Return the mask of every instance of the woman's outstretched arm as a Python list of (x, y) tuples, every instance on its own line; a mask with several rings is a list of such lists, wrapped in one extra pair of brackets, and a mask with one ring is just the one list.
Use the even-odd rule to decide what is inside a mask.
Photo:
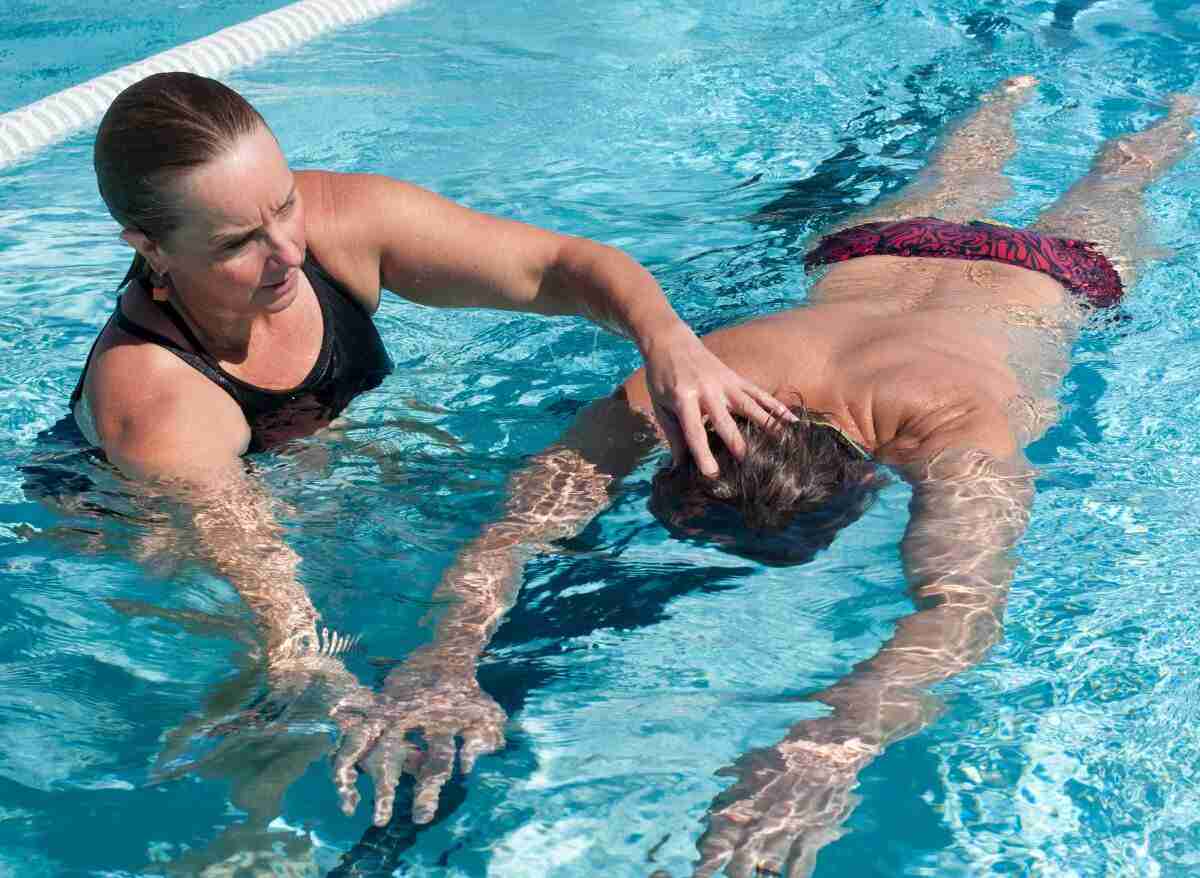
[(734, 372), (706, 348), (673, 309), (653, 275), (629, 255), (614, 247), (471, 210), (419, 187), (379, 175), (306, 172), (297, 175), (306, 193), (313, 241), (322, 240), (318, 255), (373, 310), (384, 287), (413, 301), (437, 307), (478, 307), (584, 317), (635, 342), (644, 358), (656, 416), (677, 460), (691, 454), (704, 472), (715, 473), (718, 467), (708, 444), (705, 419), (735, 455), (741, 456), (745, 445), (732, 417), (739, 414), (764, 425), (774, 417), (790, 418), (788, 410), (770, 394)]

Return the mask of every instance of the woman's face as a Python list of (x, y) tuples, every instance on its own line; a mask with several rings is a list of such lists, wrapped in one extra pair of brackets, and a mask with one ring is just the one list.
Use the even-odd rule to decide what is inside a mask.
[(275, 140), (264, 125), (239, 139), (231, 149), (173, 182), (171, 194), (184, 221), (166, 239), (155, 246), (159, 257), (150, 262), (169, 274), (176, 294), (190, 310), (210, 312), (233, 318), (282, 311), (295, 299), (306, 246), (304, 210), (293, 176)]

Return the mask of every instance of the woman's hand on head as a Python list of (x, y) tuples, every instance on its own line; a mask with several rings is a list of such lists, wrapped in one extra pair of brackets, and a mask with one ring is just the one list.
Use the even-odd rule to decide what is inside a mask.
[(706, 421), (736, 458), (745, 453), (745, 443), (733, 419), (737, 414), (763, 426), (777, 419), (788, 420), (794, 417), (788, 408), (769, 393), (730, 369), (684, 324), (679, 323), (676, 327), (652, 338), (643, 348), (647, 386), (653, 404), (655, 416), (670, 446), (674, 464), (679, 465), (690, 453), (705, 475), (716, 476), (718, 465), (709, 444)]

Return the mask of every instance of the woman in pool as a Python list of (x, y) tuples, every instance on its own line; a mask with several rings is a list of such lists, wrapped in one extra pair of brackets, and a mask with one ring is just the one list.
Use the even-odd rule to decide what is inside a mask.
[(380, 384), (392, 365), (371, 319), (385, 287), (419, 303), (443, 307), (484, 307), (586, 317), (636, 340), (647, 364), (659, 414), (681, 459), (689, 447), (703, 469), (716, 470), (705, 436), (706, 419), (735, 450), (742, 446), (732, 413), (764, 423), (786, 409), (712, 356), (674, 312), (650, 273), (617, 249), (470, 211), (413, 185), (374, 175), (291, 170), (263, 118), (237, 93), (213, 80), (186, 73), (165, 73), (145, 78), (119, 94), (100, 124), (95, 145), (95, 165), (101, 196), (136, 254), (114, 311), (90, 354), (70, 403), (82, 433), (127, 475), (162, 486), (187, 503), (202, 552), (230, 578), (264, 630), (273, 686), (298, 673), (332, 679), (343, 693), (358, 685), (331, 656), (345, 643), (338, 635), (317, 635), (317, 613), (296, 578), (296, 558), (278, 534), (268, 498), (238, 461), (247, 452), (271, 448), (329, 425), (356, 395)]
[(689, 447), (705, 471), (716, 472), (703, 427), (706, 417), (731, 448), (741, 448), (731, 411), (762, 422), (785, 410), (776, 401), (723, 366), (674, 313), (651, 274), (618, 250), (470, 211), (414, 186), (376, 175), (291, 170), (264, 120), (242, 97), (219, 82), (185, 72), (150, 75), (121, 93), (104, 116), (95, 141), (95, 166), (101, 195), (136, 255), (122, 286), (126, 290), (91, 354), (71, 402), (81, 429), (122, 471), (139, 476), (210, 479), (246, 452), (274, 447), (327, 425), (357, 393), (377, 386), (392, 366), (370, 319), (379, 305), (381, 288), (391, 289), (413, 301), (440, 307), (481, 307), (587, 317), (637, 341), (651, 374), (654, 395), (680, 459)]

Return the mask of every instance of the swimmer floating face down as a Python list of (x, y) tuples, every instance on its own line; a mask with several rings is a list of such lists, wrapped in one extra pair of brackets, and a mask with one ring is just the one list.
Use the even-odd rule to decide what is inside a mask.
[[(1082, 314), (1071, 298), (1090, 290), (1011, 261), (1000, 247), (984, 264), (969, 250), (938, 247), (928, 252), (873, 255), (869, 247), (827, 269), (800, 306), (713, 332), (704, 341), (724, 359), (790, 400), (802, 398), (825, 418), (803, 417), (790, 452), (787, 438), (747, 452), (747, 473), (706, 480), (680, 466), (655, 478), (653, 510), (673, 531), (778, 564), (802, 561), (869, 503), (879, 482), (876, 463), (912, 485), (907, 524), (898, 548), (914, 612), (897, 620), (889, 638), (841, 679), (806, 696), (824, 707), (803, 710), (778, 742), (743, 754), (715, 773), (732, 781), (713, 801), (698, 839), (693, 877), (811, 874), (818, 852), (840, 835), (857, 799), (858, 772), (892, 743), (919, 731), (939, 714), (930, 689), (979, 663), (998, 640), (1018, 543), (1031, 513), (1035, 477), (1021, 449), (1038, 431), (1015, 415), (1014, 401), (1029, 396), (1025, 375), (1058, 374)], [(503, 514), (461, 550), (434, 594), (446, 609), (412, 666), (395, 670), (401, 708), (416, 702), (412, 682), (437, 667), (432, 696), (450, 698), (462, 692), (469, 722), (462, 736), (472, 758), (503, 746), (503, 725), (479, 694), (474, 667), (505, 610), (515, 602), (526, 558), (582, 531), (608, 504), (619, 486), (659, 444), (644, 373), (635, 373), (615, 395), (584, 407), (560, 441), (534, 456), (510, 479)], [(1031, 76), (1002, 82), (943, 143), (919, 185), (856, 218), (855, 234), (884, 240), (877, 222), (913, 220), (915, 231), (939, 230), (938, 242), (977, 240), (982, 230), (962, 220), (986, 215), (1006, 188), (1001, 171), (1016, 147), (1011, 118), (1037, 83)], [(1123, 250), (1129, 217), (1140, 215), (1143, 189), (1191, 147), (1194, 100), (1171, 99), (1165, 120), (1124, 142), (1142, 160), (1111, 167), (1103, 152), (1089, 179), (1051, 206), (1031, 231), (1055, 253), (1075, 241), (1098, 240), (1130, 286), (1138, 257)], [(415, 770), (422, 822), (433, 818), (438, 792), (452, 774), (448, 747)], [(1105, 268), (1099, 249), (1073, 268)], [(1019, 333), (1029, 333), (1037, 344), (1011, 345)], [(848, 435), (870, 452), (869, 462), (854, 450)], [(1008, 242), (1009, 234), (985, 230), (990, 241)], [(977, 264), (997, 282), (980, 285)], [(1014, 308), (1023, 314), (1020, 325), (1007, 320)], [(733, 623), (725, 636), (746, 636)]]

